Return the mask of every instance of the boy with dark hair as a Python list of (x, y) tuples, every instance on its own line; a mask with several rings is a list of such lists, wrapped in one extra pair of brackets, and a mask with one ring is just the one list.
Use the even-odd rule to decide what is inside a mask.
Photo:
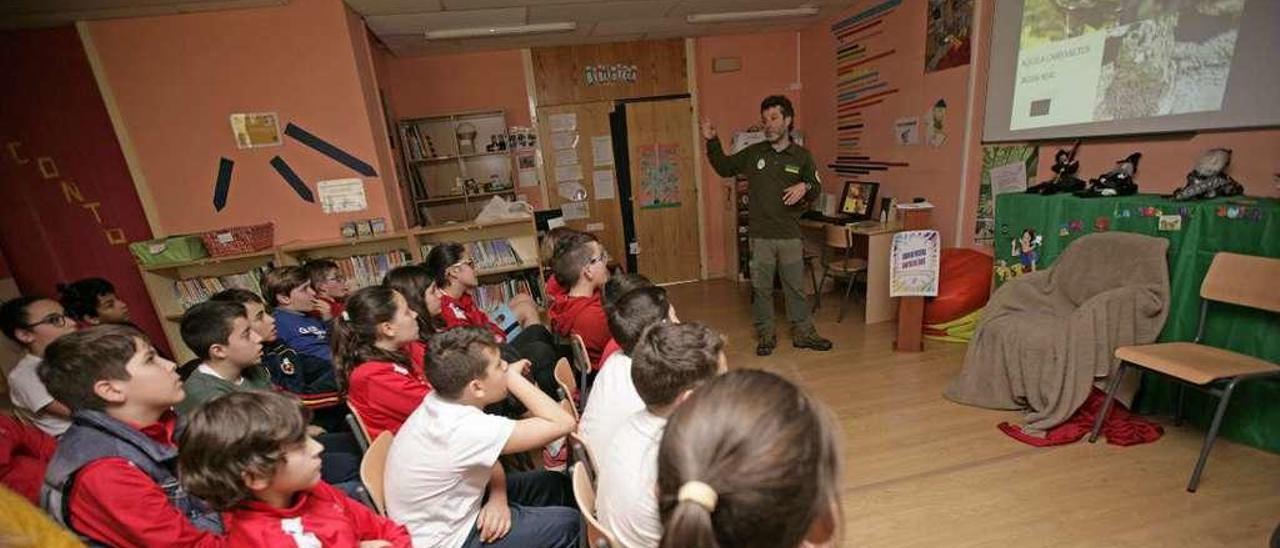
[(299, 398), (308, 409), (312, 410), (315, 423), (328, 431), (345, 430), (344, 417), (346, 410), (336, 384), (334, 369), (330, 363), (306, 354), (302, 354), (280, 342), (274, 318), (265, 311), (265, 304), (257, 294), (245, 289), (231, 288), (215, 294), (208, 300), (236, 303), (244, 307), (251, 329), (261, 337), (263, 346), (261, 363), (268, 370), (273, 385)]
[(645, 407), (632, 381), (632, 352), (642, 333), (652, 325), (663, 322), (674, 322), (674, 313), (664, 288), (652, 286), (629, 291), (608, 307), (610, 330), (621, 349), (607, 358), (595, 380), (579, 426), (579, 432), (590, 447), (603, 447), (614, 433), (633, 415)]
[(58, 284), (57, 288), (60, 294), (61, 303), (71, 317), (87, 326), (105, 323), (130, 324), (128, 305), (116, 294), (114, 286), (108, 280), (97, 277), (80, 279), (70, 284)]
[(373, 512), (320, 479), (322, 445), (307, 436), (306, 410), (291, 396), (266, 392), (250, 391), (229, 394), (211, 401), (192, 415), (179, 441), (182, 481), (189, 491), (225, 513), (228, 543), (233, 546), (354, 546), (373, 541), (385, 541), (380, 545), (409, 548), (412, 542), (405, 528)]
[(64, 434), (46, 472), (41, 505), (54, 519), (80, 536), (86, 543), (116, 546), (161, 547), (224, 547), (220, 517), (202, 501), (189, 495), (179, 485), (176, 475), (177, 453), (173, 438), (179, 419), (171, 408), (185, 397), (174, 363), (158, 356), (146, 337), (130, 326), (104, 325), (69, 334), (50, 344), (38, 373), (53, 395), (74, 410), (72, 427)]
[(302, 268), (310, 281), (319, 302), (313, 312), (321, 317), (324, 321), (329, 321), (340, 315), (344, 308), (344, 302), (350, 291), (346, 277), (334, 261), (327, 259), (317, 259), (307, 261)]
[(657, 547), (663, 535), (656, 497), (658, 449), (667, 419), (698, 385), (727, 370), (723, 337), (705, 325), (698, 323), (679, 324), (658, 323), (648, 327), (630, 351), (633, 359), (632, 380), (645, 408), (632, 415), (603, 446), (597, 446), (595, 453), (598, 476), (597, 512), (602, 523), (622, 545), (632, 548)]
[(267, 301), (271, 304), (276, 325), (281, 342), (301, 353), (315, 357), (333, 364), (327, 322), (308, 314), (313, 311), (328, 306), (318, 299), (309, 278), (301, 267), (286, 266), (273, 269), (264, 276), (263, 283)]
[(608, 262), (610, 258), (607, 252), (595, 237), (585, 232), (568, 236), (557, 245), (558, 250), (553, 267), (556, 279), (567, 291), (565, 296), (555, 301), (549, 311), (555, 332), (565, 338), (575, 333), (582, 338), (591, 364), (597, 366), (610, 337), (600, 291), (609, 279)]
[[(575, 427), (572, 416), (525, 378), (528, 362), (505, 363), (493, 334), (482, 328), (459, 327), (431, 337), (426, 372), (435, 388), (400, 428), (388, 454), (385, 480), (388, 515), (407, 526), (417, 545), (450, 548), (487, 546), (504, 547), (576, 547), (579, 542), (580, 516), (574, 502), (570, 482), (564, 474), (547, 471), (522, 472), (507, 476), (498, 460), (499, 455), (520, 453), (541, 447), (568, 434)], [(483, 412), (485, 406), (505, 400), (509, 392), (528, 409), (531, 417), (517, 421)]]
[(183, 315), (180, 326), (180, 333), (184, 342), (202, 362), (184, 383), (185, 397), (178, 406), (178, 411), (185, 416), (206, 402), (220, 395), (248, 389), (271, 390), (269, 374), (258, 365), (262, 352), (261, 336), (251, 329), (244, 307), (233, 302), (207, 301), (191, 307)]
[(33, 296), (13, 298), (0, 306), (0, 328), (6, 337), (23, 347), (26, 352), (8, 374), (9, 396), (14, 406), (30, 419), (40, 429), (51, 436), (60, 436), (70, 425), (71, 410), (52, 396), (38, 377), (37, 370), (47, 348), (54, 340), (76, 330), (76, 325), (64, 312), (62, 305), (51, 299)]

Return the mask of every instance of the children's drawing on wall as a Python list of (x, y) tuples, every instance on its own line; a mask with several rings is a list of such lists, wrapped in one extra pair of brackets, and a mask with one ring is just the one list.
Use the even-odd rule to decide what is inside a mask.
[(929, 114), (926, 118), (927, 122), (927, 141), (931, 147), (939, 147), (946, 142), (946, 135), (944, 131), (944, 123), (947, 107), (946, 101), (940, 98), (933, 106)]
[(644, 145), (639, 147), (640, 182), (638, 196), (642, 209), (680, 207), (680, 186), (678, 164), (679, 147), (676, 143)]
[(925, 72), (931, 72), (966, 65), (970, 63), (970, 30), (973, 12), (973, 0), (928, 0), (925, 64)]
[(998, 195), (1013, 192), (1024, 192), (1027, 182), (1035, 177), (1038, 152), (1037, 146), (1017, 145), (997, 145), (983, 147), (982, 158), (982, 167), (975, 228), (974, 244), (984, 246), (992, 246), (995, 239), (994, 227), (995, 200)]
[(1027, 228), (1021, 232), (1019, 237), (1011, 241), (1012, 246), (1011, 255), (1018, 258), (1023, 272), (1033, 272), (1037, 270), (1038, 256), (1037, 248), (1041, 247), (1042, 241), (1042, 236), (1038, 235), (1033, 229)]
[(894, 137), (895, 143), (901, 146), (915, 145), (919, 143), (919, 117), (904, 117), (896, 119), (893, 126)]

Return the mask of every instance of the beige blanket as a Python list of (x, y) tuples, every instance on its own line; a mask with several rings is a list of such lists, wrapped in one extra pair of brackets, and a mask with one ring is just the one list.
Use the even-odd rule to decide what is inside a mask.
[(1036, 434), (1066, 421), (1084, 402), (1094, 382), (1108, 377), (1118, 365), (1113, 351), (1120, 346), (1155, 342), (1167, 316), (1169, 283), (1166, 255), (1168, 240), (1129, 233), (1109, 232), (1086, 235), (1069, 246), (1051, 269), (1021, 276), (998, 288), (987, 305), (966, 356), (963, 369), (946, 390), (944, 396), (956, 402), (989, 408), (1025, 410), (1024, 430)]

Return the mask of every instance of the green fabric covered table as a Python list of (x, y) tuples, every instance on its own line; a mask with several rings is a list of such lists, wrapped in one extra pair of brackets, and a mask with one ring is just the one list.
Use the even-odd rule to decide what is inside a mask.
[[(1156, 195), (1082, 199), (1069, 195), (1042, 196), (1023, 194), (1001, 194), (996, 200), (993, 277), (997, 286), (1025, 270), (1048, 268), (1071, 242), (1094, 231), (1117, 230), (1168, 238), (1171, 291), (1170, 312), (1159, 341), (1191, 341), (1195, 336), (1200, 303), (1199, 288), (1214, 254), (1221, 251), (1280, 258), (1280, 199), (1241, 197), (1179, 203)], [(1280, 315), (1215, 302), (1211, 304), (1203, 343), (1280, 363)], [(1222, 425), (1221, 436), (1280, 454), (1280, 381), (1263, 380), (1244, 383), (1235, 391)], [(1171, 380), (1146, 374), (1135, 407), (1142, 413), (1171, 413), (1176, 388)], [(1183, 410), (1191, 422), (1207, 429), (1217, 399), (1194, 390), (1187, 390)], [(1275, 281), (1280, 292), (1280, 279)]]

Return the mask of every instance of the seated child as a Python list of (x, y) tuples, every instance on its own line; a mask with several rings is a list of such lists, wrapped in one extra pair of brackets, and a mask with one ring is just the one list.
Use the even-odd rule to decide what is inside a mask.
[(324, 320), (329, 321), (339, 316), (343, 309), (343, 304), (350, 291), (346, 278), (334, 261), (326, 259), (309, 260), (304, 264), (303, 269), (309, 280), (319, 302), (313, 312)]
[(575, 333), (582, 338), (591, 364), (599, 364), (610, 336), (600, 291), (609, 278), (608, 264), (609, 256), (602, 245), (590, 234), (581, 233), (569, 237), (559, 245), (559, 252), (554, 264), (555, 277), (561, 286), (567, 289), (566, 296), (556, 301), (551, 308), (551, 315), (555, 318), (553, 326), (557, 334), (567, 337)]
[(16, 493), (25, 497), (34, 504), (39, 504), (39, 494), (46, 467), (57, 446), (56, 439), (36, 427), (5, 412), (0, 412), (0, 484)]
[(347, 300), (346, 311), (334, 322), (333, 349), (339, 385), (345, 387), (348, 404), (361, 420), (371, 441), (384, 431), (397, 432), (405, 420), (419, 405), (433, 388), (415, 368), (401, 348), (418, 339), (418, 324), (415, 313), (410, 309), (405, 298), (395, 290), (382, 286), (370, 286), (356, 291)]
[(314, 423), (330, 432), (346, 430), (345, 418), (346, 408), (337, 387), (334, 370), (330, 363), (306, 354), (301, 354), (280, 342), (274, 318), (266, 312), (264, 303), (258, 295), (249, 290), (232, 288), (214, 294), (209, 300), (235, 303), (244, 307), (252, 330), (261, 337), (263, 346), (261, 363), (270, 374), (271, 382), (276, 388), (298, 397), (312, 413)]
[[(539, 254), (543, 265), (553, 265), (557, 250), (561, 242), (565, 241), (572, 235), (580, 233), (576, 230), (563, 225), (549, 230), (542, 238), (540, 243)], [(545, 275), (545, 290), (548, 302), (552, 305), (559, 299), (565, 296), (566, 291), (556, 279), (553, 271)], [(553, 324), (556, 316), (550, 316)]]
[(183, 385), (185, 396), (176, 408), (184, 417), (208, 401), (222, 394), (249, 389), (272, 390), (269, 373), (259, 365), (262, 351), (261, 336), (250, 327), (245, 307), (236, 303), (217, 301), (206, 301), (190, 308), (183, 315), (180, 326), (180, 333), (184, 342), (201, 362)]
[(632, 380), (632, 353), (643, 332), (652, 325), (665, 321), (670, 321), (672, 315), (665, 289), (652, 286), (634, 290), (622, 296), (609, 310), (609, 320), (611, 331), (623, 349), (605, 360), (606, 367), (599, 372), (595, 380), (580, 423), (579, 432), (590, 447), (603, 447), (614, 433), (633, 415), (645, 407)]
[(49, 346), (38, 373), (52, 395), (74, 410), (73, 424), (62, 437), (46, 472), (41, 505), (58, 522), (91, 544), (128, 547), (216, 547), (225, 545), (219, 515), (180, 487), (176, 477), (177, 451), (173, 439), (178, 420), (171, 408), (185, 397), (174, 363), (158, 356), (146, 337), (132, 327), (104, 324), (64, 336)]
[(76, 330), (76, 325), (64, 312), (63, 306), (54, 300), (32, 296), (14, 298), (0, 305), (0, 328), (6, 337), (20, 345), (26, 352), (8, 374), (9, 396), (14, 406), (31, 419), (34, 424), (50, 436), (58, 437), (70, 427), (71, 409), (51, 395), (37, 375), (37, 369), (43, 358), (46, 349), (53, 341)]
[[(538, 471), (507, 474), (498, 460), (500, 455), (527, 452), (567, 435), (575, 426), (571, 414), (525, 379), (527, 360), (509, 364), (502, 360), (493, 334), (481, 328), (463, 327), (437, 334), (430, 339), (427, 373), (436, 388), (402, 426), (389, 451), (385, 481), (388, 515), (407, 526), (417, 546), (452, 548), (488, 546), (511, 547), (571, 548), (579, 546), (581, 522), (568, 477), (558, 472)], [(518, 421), (482, 412), (482, 407), (505, 400), (509, 392), (528, 409), (531, 417)]]
[(670, 417), (658, 454), (659, 511), (665, 526), (661, 546), (665, 548), (708, 548), (716, 545), (748, 548), (786, 548), (839, 544), (838, 525), (843, 521), (840, 498), (840, 445), (838, 427), (829, 410), (804, 390), (776, 374), (758, 370), (738, 370), (708, 381)]
[(404, 296), (408, 305), (417, 315), (416, 319), (419, 327), (418, 338), (402, 348), (409, 357), (412, 364), (419, 375), (424, 375), (426, 347), (426, 339), (443, 328), (440, 322), (442, 292), (434, 285), (430, 271), (425, 267), (418, 265), (407, 265), (393, 269), (387, 273), (383, 281), (383, 285), (395, 290)]
[(117, 296), (114, 286), (108, 280), (97, 277), (80, 279), (70, 284), (57, 284), (60, 300), (68, 315), (85, 327), (105, 323), (130, 324), (128, 304)]
[(593, 447), (597, 471), (597, 513), (602, 524), (624, 546), (631, 548), (657, 547), (663, 536), (656, 497), (658, 467), (657, 454), (667, 419), (697, 386), (726, 371), (723, 337), (701, 323), (676, 324), (659, 323), (649, 327), (632, 350), (632, 378), (645, 407), (628, 418), (602, 446)]
[(273, 307), (273, 314), (281, 343), (299, 352), (332, 363), (328, 329), (328, 323), (308, 313), (327, 308), (327, 304), (318, 299), (309, 279), (302, 268), (294, 266), (286, 266), (273, 269), (264, 276), (263, 287), (267, 294), (265, 297)]
[(519, 318), (522, 329), (517, 336), (508, 340), (506, 333), (490, 319), (486, 312), (477, 306), (472, 293), (479, 285), (474, 259), (462, 244), (454, 243), (443, 243), (431, 249), (425, 262), (433, 277), (436, 287), (441, 290), (441, 319), (447, 329), (465, 326), (484, 328), (493, 333), (502, 350), (503, 358), (510, 362), (525, 358), (531, 362), (535, 382), (544, 392), (554, 397), (558, 388), (554, 376), (554, 366), (558, 356), (554, 346), (555, 338), (539, 321), (536, 305), (528, 295), (518, 295), (507, 304)]
[(379, 515), (321, 480), (321, 445), (306, 435), (305, 408), (291, 396), (269, 392), (249, 391), (225, 395), (209, 402), (191, 416), (179, 440), (179, 461), (184, 487), (223, 512), (229, 546), (357, 547), (368, 541), (383, 540), (382, 546), (411, 547), (410, 537), (404, 527)]
[[(647, 277), (636, 273), (621, 273), (610, 276), (601, 291), (602, 303), (607, 320), (611, 311), (620, 297), (630, 291), (644, 287), (650, 287), (654, 285)], [(594, 368), (598, 371), (612, 354), (621, 348), (611, 331), (611, 338), (602, 351), (599, 363), (595, 364)]]

